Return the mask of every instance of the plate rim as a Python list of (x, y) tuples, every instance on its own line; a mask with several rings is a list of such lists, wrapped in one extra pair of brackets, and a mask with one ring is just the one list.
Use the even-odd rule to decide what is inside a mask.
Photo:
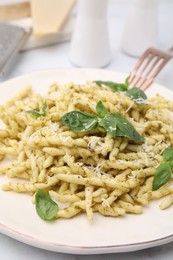
[[(151, 240), (144, 242), (131, 243), (123, 245), (118, 245), (96, 246), (78, 246), (66, 244), (55, 243), (37, 238), (33, 236), (20, 232), (8, 226), (1, 223), (0, 224), (0, 233), (1, 233), (18, 241), (28, 245), (31, 246), (42, 249), (54, 252), (64, 253), (71, 254), (80, 254), (84, 255), (88, 254), (90, 255), (101, 254), (120, 253), (131, 252), (149, 248), (166, 244), (173, 241), (173, 234), (165, 237)], [(66, 251), (63, 250), (66, 249)]]
[[(42, 239), (20, 232), (0, 222), (0, 232), (8, 236), (26, 244), (39, 248), (51, 251), (62, 252), (60, 253), (83, 254), (89, 254), (108, 253), (112, 253), (127, 252), (134, 251), (164, 244), (173, 241), (173, 234), (160, 238), (144, 242), (137, 242), (135, 243), (122, 245), (122, 244), (118, 245), (96, 246), (79, 246), (56, 243)], [(62, 68), (58, 69), (51, 69), (41, 70), (35, 71), (18, 76), (5, 81), (0, 83), (0, 88), (15, 81), (20, 81), (28, 77), (36, 77), (43, 73), (46, 74), (59, 72), (66, 71), (74, 72), (79, 71), (89, 71), (87, 72), (95, 71), (100, 72), (105, 71), (112, 73), (117, 73), (123, 77), (127, 76), (129, 74), (121, 72), (112, 70), (103, 69), (87, 68), (69, 68), (65, 69)], [(153, 83), (152, 86), (157, 86), (168, 91), (173, 92), (168, 88), (163, 86), (157, 83)], [(65, 248), (67, 250), (62, 250)], [(24, 238), (24, 240), (21, 239)]]

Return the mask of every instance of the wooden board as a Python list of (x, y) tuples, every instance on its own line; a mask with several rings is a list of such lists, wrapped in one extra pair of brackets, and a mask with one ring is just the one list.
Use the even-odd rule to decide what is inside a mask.
[(0, 21), (5, 21), (16, 20), (24, 18), (29, 17), (31, 16), (31, 12), (30, 3), (28, 2), (22, 2), (24, 3), (8, 4), (9, 5), (0, 4)]
[(51, 34), (59, 32), (59, 31), (64, 23), (66, 21), (70, 14), (70, 12), (75, 2), (75, 0), (31, 0), (31, 10), (33, 22), (33, 28), (34, 34), (39, 36), (40, 35)]

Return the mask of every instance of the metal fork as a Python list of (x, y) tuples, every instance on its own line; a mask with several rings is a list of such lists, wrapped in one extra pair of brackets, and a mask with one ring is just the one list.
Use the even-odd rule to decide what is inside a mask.
[(172, 47), (167, 51), (162, 51), (154, 48), (150, 48), (146, 50), (137, 62), (130, 75), (129, 82), (129, 86), (132, 87), (136, 86), (137, 87), (141, 88), (142, 90), (146, 90), (150, 85), (153, 81), (154, 79), (167, 63), (173, 56), (173, 47)]

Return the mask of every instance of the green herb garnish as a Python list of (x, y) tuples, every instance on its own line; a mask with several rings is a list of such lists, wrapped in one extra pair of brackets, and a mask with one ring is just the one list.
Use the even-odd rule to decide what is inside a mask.
[(169, 147), (165, 149), (163, 153), (163, 161), (168, 162), (170, 165), (172, 169), (173, 167), (173, 148)]
[(120, 91), (124, 91), (128, 90), (128, 86), (127, 82), (123, 83), (117, 83), (110, 81), (94, 81), (97, 85), (101, 87), (103, 85), (104, 85), (112, 89), (114, 93), (115, 92)]
[(92, 130), (96, 128), (98, 123), (98, 120), (96, 115), (88, 113), (77, 111), (71, 111), (73, 112), (66, 113), (61, 119), (62, 124), (68, 126), (72, 131), (77, 132), (82, 132)]
[(94, 81), (98, 86), (102, 86), (104, 85), (112, 89), (113, 92), (122, 92), (129, 97), (138, 104), (147, 104), (147, 97), (145, 93), (141, 89), (137, 87), (132, 87), (134, 88), (129, 89), (129, 84), (128, 80), (130, 76), (126, 78), (124, 83), (117, 83), (110, 81)]
[(103, 117), (107, 114), (107, 110), (105, 106), (103, 105), (102, 101), (99, 101), (96, 106), (96, 111), (100, 118), (101, 117), (102, 118)]
[(157, 190), (164, 185), (170, 180), (172, 174), (173, 166), (173, 148), (169, 147), (168, 149), (167, 147), (163, 153), (163, 161), (158, 167), (154, 175), (152, 190), (154, 191)]
[(39, 117), (43, 117), (47, 116), (47, 112), (46, 111), (47, 107), (46, 100), (43, 105), (43, 106), (40, 111), (36, 109), (32, 110), (29, 110), (25, 112), (29, 114), (30, 114), (37, 118)]
[(146, 104), (148, 103), (146, 94), (143, 92), (145, 91), (143, 91), (137, 87), (134, 87), (132, 88), (125, 92), (127, 93), (124, 93), (128, 96), (134, 101), (139, 104)]
[(144, 138), (140, 135), (129, 121), (121, 116), (115, 113), (109, 113), (101, 101), (99, 101), (96, 106), (96, 111), (98, 115), (95, 115), (88, 113), (78, 111), (74, 111), (64, 114), (61, 119), (61, 123), (64, 125), (68, 126), (72, 131), (77, 132), (82, 132), (96, 129), (99, 126), (103, 127), (106, 131), (110, 133), (114, 138), (117, 136), (126, 137), (131, 139), (138, 143), (144, 142)]
[(40, 189), (39, 189), (36, 194), (35, 196), (36, 202), (36, 210), (39, 216), (44, 220), (54, 220), (59, 209), (57, 204), (53, 201), (48, 193)]
[(122, 137), (126, 137), (131, 139), (138, 143), (140, 143), (144, 141), (144, 138), (137, 132), (133, 126), (128, 120), (121, 116), (117, 114), (113, 113), (107, 113), (104, 118), (99, 118), (99, 125), (101, 126), (115, 138), (117, 136)]

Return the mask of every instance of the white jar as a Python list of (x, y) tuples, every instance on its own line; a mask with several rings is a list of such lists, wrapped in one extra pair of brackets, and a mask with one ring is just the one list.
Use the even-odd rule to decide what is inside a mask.
[(157, 45), (158, 29), (158, 0), (133, 0), (129, 9), (129, 11), (124, 30), (122, 40), (122, 49), (124, 52), (133, 56), (140, 56), (147, 48), (152, 47), (156, 47)]
[(82, 67), (103, 67), (107, 65), (110, 61), (111, 57), (109, 42), (108, 28), (107, 17), (107, 10), (108, 0), (78, 0), (78, 12), (77, 19), (71, 43), (70, 58), (71, 62), (77, 66)]

